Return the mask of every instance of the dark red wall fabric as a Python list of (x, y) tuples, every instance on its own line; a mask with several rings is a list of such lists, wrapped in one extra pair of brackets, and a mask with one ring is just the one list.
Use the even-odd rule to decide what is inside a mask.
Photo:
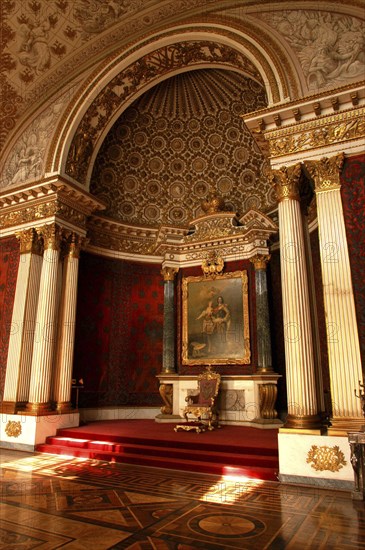
[(156, 376), (162, 369), (163, 307), (163, 279), (160, 273), (161, 267), (113, 259), (108, 259), (88, 254), (82, 254), (80, 261), (73, 378), (84, 379), (84, 388), (80, 393), (79, 406), (150, 406), (162, 404), (158, 389), (158, 380)]
[(0, 391), (1, 397), (3, 396), (8, 349), (10, 331), (15, 329), (11, 324), (14, 301), (17, 277), (20, 253), (19, 252), (19, 243), (15, 237), (5, 238), (0, 240), (0, 343)]
[(362, 365), (365, 366), (365, 154), (348, 158), (345, 161), (341, 177), (341, 192), (350, 260), (353, 287), (356, 311), (358, 324)]

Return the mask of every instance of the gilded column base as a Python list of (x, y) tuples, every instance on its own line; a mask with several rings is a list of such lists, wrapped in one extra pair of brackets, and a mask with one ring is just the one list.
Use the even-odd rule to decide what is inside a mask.
[(40, 416), (50, 413), (54, 413), (56, 412), (52, 410), (51, 402), (46, 402), (48, 403), (27, 403), (24, 413), (29, 415)]
[(314, 415), (291, 415), (289, 414), (284, 425), (280, 430), (280, 432), (287, 431), (291, 433), (294, 431), (297, 431), (302, 434), (304, 430), (307, 433), (315, 434), (319, 434), (324, 433), (325, 429), (322, 424), (320, 416), (318, 414)]
[(333, 436), (347, 436), (349, 432), (354, 432), (365, 431), (365, 418), (361, 417), (335, 417), (330, 419), (331, 425), (328, 429), (328, 435)]
[(0, 409), (1, 413), (8, 414), (16, 414), (19, 409), (18, 404), (17, 402), (5, 401), (3, 401), (0, 405)]
[(75, 412), (76, 409), (74, 409), (71, 402), (69, 401), (67, 402), (61, 402), (55, 403), (55, 410), (59, 413)]

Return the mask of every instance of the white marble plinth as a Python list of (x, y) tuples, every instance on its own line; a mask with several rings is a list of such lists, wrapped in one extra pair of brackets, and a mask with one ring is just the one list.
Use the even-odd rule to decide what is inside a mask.
[[(341, 437), (322, 435), (279, 433), (278, 437), (279, 449), (279, 477), (280, 481), (299, 484), (314, 485), (330, 488), (340, 488), (351, 490), (354, 482), (354, 474), (350, 459), (350, 449), (347, 437)], [(309, 454), (315, 452), (314, 445), (317, 449), (315, 461)]]
[(10, 414), (1, 414), (0, 438), (0, 446), (5, 448), (28, 451), (33, 451), (38, 444), (44, 443), (47, 437), (55, 435), (58, 429), (79, 426), (79, 418), (80, 416), (78, 412), (70, 412), (63, 414), (56, 414), (40, 416), (31, 416), (19, 414), (14, 415)]

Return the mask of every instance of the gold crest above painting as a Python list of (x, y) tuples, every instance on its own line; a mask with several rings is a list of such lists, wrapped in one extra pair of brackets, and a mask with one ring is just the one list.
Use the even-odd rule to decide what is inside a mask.
[(185, 277), (182, 282), (183, 296), (182, 310), (183, 316), (182, 345), (182, 362), (187, 365), (222, 364), (249, 364), (251, 360), (249, 332), (248, 285), (247, 272), (243, 270), (210, 277)]

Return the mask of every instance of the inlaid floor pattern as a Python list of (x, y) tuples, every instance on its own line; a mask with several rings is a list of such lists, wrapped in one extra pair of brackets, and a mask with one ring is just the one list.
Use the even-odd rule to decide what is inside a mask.
[(351, 500), (351, 494), (347, 492), (292, 486), (237, 477), (217, 476), (75, 458), (1, 450), (1, 483), (0, 548), (5, 550), (53, 550), (57, 549), (88, 550), (128, 549), (133, 550), (252, 549), (317, 549), (365, 549), (365, 516), (364, 503)]

